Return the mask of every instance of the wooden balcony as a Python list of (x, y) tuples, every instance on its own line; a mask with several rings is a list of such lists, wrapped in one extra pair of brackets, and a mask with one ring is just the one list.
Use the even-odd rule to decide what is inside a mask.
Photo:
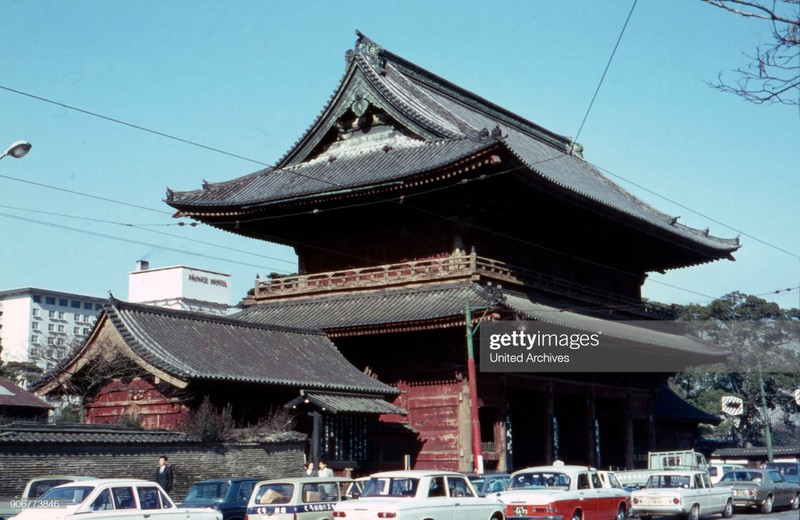
[(613, 306), (634, 314), (650, 317), (672, 318), (672, 310), (668, 305), (650, 303), (581, 284), (496, 260), (467, 253), (375, 266), (301, 275), (294, 275), (263, 280), (257, 278), (253, 298), (253, 302), (310, 295), (384, 288), (460, 279), (475, 281), (483, 279), (503, 283), (510, 287), (533, 289), (565, 299), (588, 303), (605, 307)]

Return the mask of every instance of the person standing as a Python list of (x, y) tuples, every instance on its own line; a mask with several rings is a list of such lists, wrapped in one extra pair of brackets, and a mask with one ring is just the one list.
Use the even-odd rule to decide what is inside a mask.
[(315, 477), (317, 476), (317, 472), (314, 465), (313, 461), (308, 461), (305, 467), (305, 472), (304, 476), (311, 477)]
[(166, 455), (162, 455), (159, 459), (159, 467), (156, 471), (155, 478), (154, 480), (169, 494), (173, 484), (173, 472), (171, 467), (168, 463), (168, 458)]
[(330, 477), (334, 476), (333, 470), (327, 467), (327, 464), (325, 460), (320, 460), (318, 465), (319, 467), (317, 473), (319, 477)]

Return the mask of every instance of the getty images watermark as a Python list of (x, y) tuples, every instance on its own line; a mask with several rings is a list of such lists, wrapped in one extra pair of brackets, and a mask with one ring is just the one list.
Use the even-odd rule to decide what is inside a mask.
[[(564, 325), (535, 321), (484, 322), (480, 329), (480, 370), (484, 372), (678, 372), (692, 365), (716, 365), (720, 371), (753, 370), (752, 357), (736, 356), (744, 349), (749, 349), (772, 370), (794, 371), (792, 363), (769, 363), (787, 355), (786, 345), (769, 344), (769, 338), (775, 337), (773, 324), (747, 324), (718, 322), (721, 331), (708, 329), (708, 324), (696, 322), (610, 321), (587, 319), (582, 324), (586, 330), (575, 330)], [(784, 329), (783, 337), (791, 346), (795, 337), (800, 353), (800, 336), (797, 323)]]

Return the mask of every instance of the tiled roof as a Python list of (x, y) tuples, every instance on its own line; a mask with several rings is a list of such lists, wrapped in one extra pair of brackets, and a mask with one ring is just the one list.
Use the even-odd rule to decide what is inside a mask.
[[(730, 351), (698, 341), (688, 336), (669, 333), (640, 326), (622, 321), (615, 321), (579, 314), (536, 302), (529, 296), (518, 294), (506, 294), (505, 302), (512, 308), (532, 319), (574, 330), (590, 332), (602, 331), (604, 336), (619, 339), (624, 341), (658, 347), (668, 351), (691, 353), (721, 359), (730, 355)], [(665, 328), (664, 324), (654, 322)]]
[(65, 425), (47, 425), (20, 423), (12, 423), (0, 427), (0, 444), (14, 443), (35, 444), (74, 444), (78, 445), (87, 444), (158, 444), (181, 443), (187, 442), (187, 437), (184, 433), (159, 430), (138, 430), (120, 426), (110, 425), (89, 425), (85, 424)]
[(657, 417), (668, 418), (674, 421), (675, 420), (701, 423), (717, 425), (723, 421), (720, 417), (710, 414), (685, 401), (666, 385), (659, 385), (654, 404), (654, 412)]
[(424, 286), (409, 287), (305, 298), (299, 297), (288, 300), (267, 301), (253, 306), (235, 316), (243, 320), (256, 323), (272, 323), (288, 326), (303, 325), (328, 331), (345, 328), (365, 327), (448, 318), (464, 315), (465, 303), (469, 298), (470, 306), (486, 308), (487, 302), (477, 285), (468, 283), (449, 283)]
[(4, 377), (0, 376), (0, 415), (2, 415), (2, 407), (14, 407), (37, 408), (46, 410), (54, 408), (53, 406), (18, 386), (8, 379)]
[[(268, 301), (257, 304), (236, 315), (240, 319), (257, 323), (272, 323), (288, 326), (295, 326), (301, 323), (324, 330), (333, 336), (344, 334), (344, 330), (357, 328), (374, 330), (389, 326), (398, 327), (405, 325), (423, 327), (438, 321), (449, 326), (462, 326), (467, 299), (473, 309), (484, 309), (490, 306), (488, 295), (480, 285), (470, 282), (454, 282), (412, 287), (393, 288), (375, 291), (359, 291), (354, 293)], [(689, 353), (711, 359), (720, 359), (729, 355), (728, 351), (684, 336), (641, 327), (624, 321), (608, 320), (576, 313), (540, 303), (534, 296), (504, 291), (505, 300), (498, 306), (535, 320), (575, 330), (596, 332), (601, 329), (605, 336), (622, 340), (627, 343), (646, 345), (668, 352)]]
[(350, 191), (359, 187), (373, 187), (398, 181), (422, 172), (431, 171), (477, 153), (493, 144), (470, 141), (465, 139), (426, 141), (403, 140), (394, 140), (393, 148), (388, 152), (381, 148), (369, 147), (360, 150), (332, 154), (319, 159), (280, 169), (269, 168), (231, 181), (206, 184), (203, 189), (189, 192), (175, 192), (170, 203), (176, 207), (223, 207), (234, 206), (246, 209), (273, 203), (292, 201), (316, 195), (328, 195)]
[[(712, 453), (712, 457), (726, 458), (751, 457), (763, 457), (765, 460), (769, 452), (766, 447), (750, 447), (748, 448), (721, 448), (717, 449)], [(795, 458), (800, 457), (800, 446), (775, 446), (772, 451), (774, 456), (793, 457)]]
[(288, 328), (254, 323), (236, 319), (127, 303), (112, 299), (103, 311), (133, 351), (159, 369), (182, 378), (283, 385), (312, 389), (364, 392), (384, 395), (398, 393), (394, 389), (368, 376), (349, 363), (328, 338), (319, 331)]
[[(315, 195), (340, 193), (345, 190), (379, 186), (383, 183), (405, 179), (420, 173), (434, 171), (444, 165), (499, 144), (510, 154), (527, 166), (526, 170), (514, 172), (535, 184), (546, 182), (611, 213), (653, 226), (670, 236), (681, 237), (721, 253), (730, 253), (739, 248), (738, 239), (722, 239), (710, 236), (706, 230), (697, 230), (677, 223), (676, 219), (653, 208), (607, 178), (577, 153), (578, 145), (443, 79), (384, 49), (361, 35), (355, 52), (351, 53), (350, 67), (339, 89), (318, 119), (279, 164), (279, 169), (269, 169), (230, 181), (206, 186), (201, 190), (169, 193), (167, 203), (198, 218), (212, 208), (220, 215), (229, 211), (246, 212), (258, 207)], [(355, 156), (341, 157), (332, 151), (310, 159), (309, 155), (335, 122), (335, 118), (354, 95), (348, 88), (369, 91), (383, 107), (417, 134), (421, 141), (387, 150), (372, 147)], [(480, 133), (496, 128), (498, 132), (491, 138)]]
[(378, 415), (383, 414), (394, 414), (407, 415), (406, 411), (395, 406), (387, 402), (380, 397), (376, 396), (372, 396), (336, 393), (306, 392), (284, 406), (289, 407), (297, 406), (306, 402), (314, 405), (334, 414), (341, 413), (347, 413), (370, 414)]

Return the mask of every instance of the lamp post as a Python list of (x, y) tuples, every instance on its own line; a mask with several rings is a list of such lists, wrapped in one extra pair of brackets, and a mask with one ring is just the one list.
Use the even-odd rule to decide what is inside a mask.
[(473, 341), (473, 337), (490, 309), (497, 305), (503, 298), (499, 285), (495, 289), (490, 282), (485, 289), (489, 294), (490, 300), (483, 314), (473, 328), (472, 323), (472, 315), (468, 297), (465, 301), (466, 334), (467, 346), (467, 363), (471, 412), (471, 428), (473, 459), (473, 470), (477, 473), (483, 473), (483, 463), (478, 405), (477, 381)]
[(25, 156), (30, 150), (32, 146), (29, 142), (23, 141), (17, 141), (10, 145), (7, 150), (0, 155), (0, 159), (10, 156), (14, 158), (21, 158)]

